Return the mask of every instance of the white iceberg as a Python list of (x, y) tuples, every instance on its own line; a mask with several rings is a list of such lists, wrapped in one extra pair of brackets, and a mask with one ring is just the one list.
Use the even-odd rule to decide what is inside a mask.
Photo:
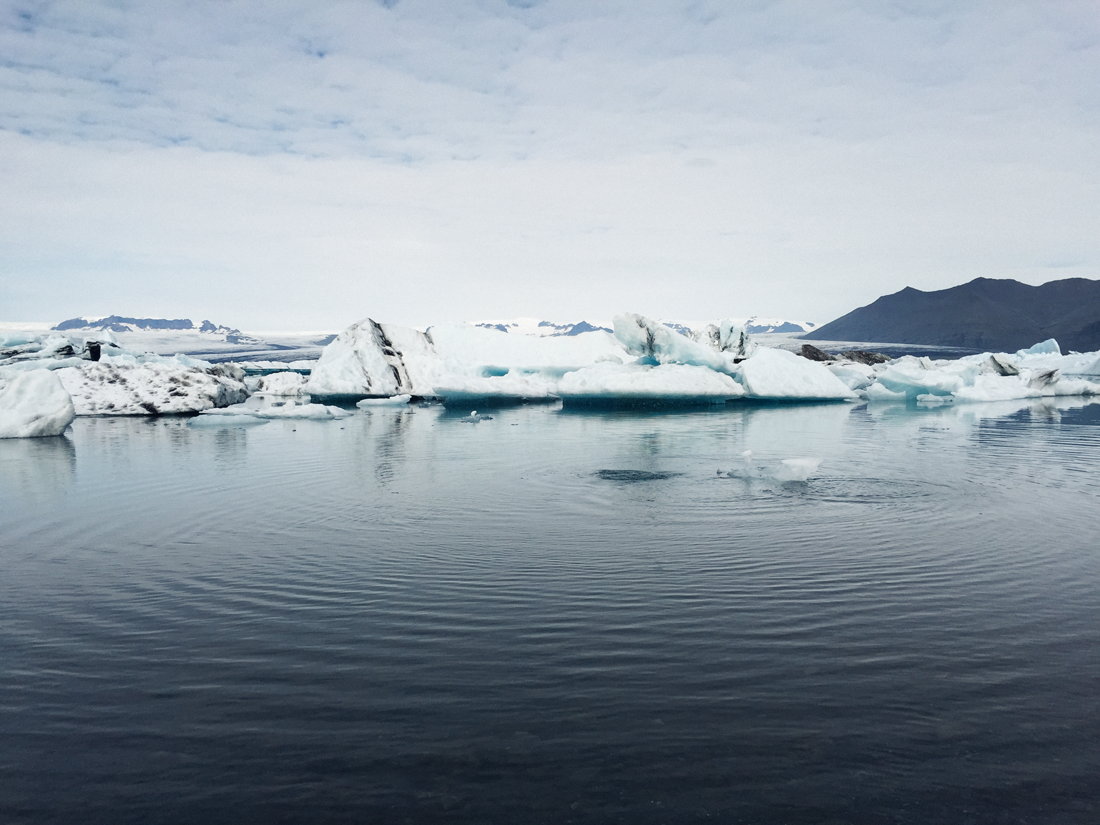
[[(403, 360), (403, 351), (396, 348), (391, 336), (398, 338), (392, 325), (382, 325), (368, 318), (351, 326), (342, 332), (325, 348), (306, 385), (306, 392), (312, 395), (331, 396), (389, 396), (413, 391), (412, 383)], [(430, 342), (424, 341), (424, 349), (430, 348)]]
[(54, 436), (61, 435), (74, 419), (76, 412), (72, 399), (56, 375), (47, 369), (22, 372), (7, 383), (0, 391), (0, 438), (20, 438)]
[(717, 404), (743, 396), (745, 389), (728, 375), (700, 366), (681, 364), (663, 364), (659, 365), (599, 363), (593, 366), (567, 373), (557, 385), (557, 391), (566, 403), (586, 403), (645, 404), (659, 402)]
[(738, 365), (734, 375), (744, 387), (746, 396), (759, 399), (780, 400), (853, 400), (856, 396), (841, 380), (820, 363), (808, 360), (788, 351), (759, 347), (752, 356)]
[(958, 402), (977, 403), (1048, 397), (1100, 395), (1100, 382), (1096, 382), (1100, 366), (1095, 353), (1062, 355), (1056, 341), (1051, 339), (1011, 355), (1003, 353), (984, 353), (951, 361), (907, 356), (891, 362), (877, 373), (876, 383), (866, 389), (867, 400), (918, 400), (924, 406), (930, 405), (935, 397), (943, 398), (945, 403)]
[(629, 357), (621, 345), (608, 333), (599, 331), (572, 336), (536, 338), (467, 325), (436, 326), (425, 332), (366, 319), (348, 328), (326, 347), (306, 382), (305, 391), (317, 397), (385, 397), (403, 394), (421, 397), (439, 397), (459, 403), (475, 397), (495, 398), (538, 399), (554, 397), (554, 384), (565, 372), (596, 363), (602, 358), (611, 358), (619, 362)]
[(149, 415), (193, 413), (216, 407), (224, 407), (244, 401), (249, 396), (243, 381), (243, 372), (232, 365), (189, 366), (176, 362), (135, 364), (85, 361), (80, 366), (57, 369), (56, 374), (72, 398), (77, 415)]
[(250, 401), (221, 408), (208, 409), (201, 412), (197, 419), (221, 417), (232, 418), (249, 418), (269, 420), (280, 419), (303, 420), (332, 420), (346, 418), (354, 413), (336, 406), (332, 406), (316, 403), (298, 403), (292, 400), (274, 402), (267, 404), (259, 404), (253, 399)]
[[(424, 332), (366, 319), (348, 328), (327, 346), (302, 389), (322, 402), (334, 396), (361, 398), (436, 397), (451, 405), (490, 401), (497, 403), (565, 399), (567, 403), (626, 402), (715, 403), (736, 398), (791, 401), (913, 401), (924, 395), (969, 402), (1100, 393), (1100, 360), (1096, 353), (1062, 355), (1056, 341), (1046, 341), (1011, 355), (986, 353), (949, 362), (908, 356), (876, 365), (842, 361), (820, 364), (782, 350), (756, 345), (740, 324), (728, 320), (681, 332), (634, 313), (615, 317), (613, 335), (601, 330), (566, 336), (529, 336), (469, 325), (435, 326)], [(287, 392), (297, 379), (287, 378)]]
[[(741, 455), (741, 465), (728, 471), (725, 475), (730, 478), (755, 479), (785, 483), (806, 481), (817, 472), (822, 462), (822, 458), (810, 457), (783, 459), (774, 464), (762, 464), (756, 460), (752, 450), (745, 450)], [(718, 475), (723, 475), (720, 469)]]
[(270, 395), (285, 396), (296, 396), (304, 393), (306, 380), (305, 376), (297, 372), (286, 371), (273, 373), (259, 377), (256, 383), (256, 391)]
[(633, 313), (615, 316), (613, 321), (615, 336), (632, 355), (649, 359), (658, 364), (678, 364), (705, 367), (718, 372), (729, 372), (733, 366), (731, 358), (724, 357), (721, 351), (699, 343), (673, 330), (661, 323)]
[(362, 399), (355, 405), (360, 408), (369, 409), (377, 407), (398, 406), (406, 406), (412, 401), (412, 396), (408, 394), (393, 396), (385, 398), (374, 398)]
[(525, 374), (521, 371), (510, 371), (502, 376), (464, 376), (449, 372), (435, 381), (434, 393), (442, 398), (446, 404), (464, 406), (471, 402), (513, 401), (518, 402), (541, 401), (552, 401), (557, 399), (557, 382), (536, 374)]

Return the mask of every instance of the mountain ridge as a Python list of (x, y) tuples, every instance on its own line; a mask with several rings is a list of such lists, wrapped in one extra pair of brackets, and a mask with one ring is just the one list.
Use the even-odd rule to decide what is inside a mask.
[(956, 347), (980, 350), (1015, 351), (1050, 338), (1056, 339), (1064, 350), (1091, 351), (1100, 349), (1100, 282), (1082, 278), (1065, 279), (1034, 286), (1010, 279), (977, 278), (969, 282), (942, 290), (926, 292), (910, 287), (880, 298), (802, 336), (808, 340), (875, 341)]

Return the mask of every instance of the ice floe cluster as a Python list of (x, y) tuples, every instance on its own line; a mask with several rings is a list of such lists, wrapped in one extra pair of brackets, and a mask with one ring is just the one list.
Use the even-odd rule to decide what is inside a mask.
[(891, 401), (914, 401), (928, 405), (965, 402), (984, 402), (1066, 396), (1100, 395), (1100, 353), (1071, 353), (1063, 356), (1056, 341), (1052, 339), (1013, 354), (984, 353), (953, 360), (932, 360), (926, 357), (905, 356), (882, 363), (870, 365), (844, 360), (827, 364), (829, 369), (862, 397), (874, 402)]
[[(167, 357), (151, 353), (135, 353), (120, 347), (109, 331), (103, 331), (93, 340), (79, 342), (58, 334), (0, 334), (0, 413), (7, 417), (14, 410), (28, 410), (36, 397), (44, 410), (60, 402), (60, 393), (64, 393), (65, 403), (78, 415), (145, 415), (191, 413), (244, 401), (249, 395), (241, 368), (228, 364), (215, 364), (181, 355)], [(26, 389), (32, 386), (39, 388), (29, 396)], [(4, 432), (22, 430), (5, 425)], [(39, 435), (52, 434), (47, 426)]]
[(597, 330), (567, 337), (512, 336), (494, 329), (463, 325), (435, 327), (423, 332), (367, 319), (344, 330), (323, 352), (304, 387), (308, 394), (325, 397), (383, 397), (400, 394), (439, 398), (449, 404), (466, 404), (479, 399), (529, 401), (565, 399), (566, 403), (722, 403), (736, 398), (840, 400), (855, 399), (855, 393), (825, 367), (783, 351), (757, 347), (742, 326), (730, 321), (712, 324), (688, 336), (656, 321), (632, 313), (615, 317), (613, 332)]
[(908, 356), (895, 359), (858, 350), (832, 355), (805, 345), (803, 354), (758, 345), (740, 323), (727, 320), (684, 331), (633, 313), (615, 317), (612, 331), (598, 329), (566, 335), (527, 336), (478, 325), (436, 326), (423, 331), (366, 319), (349, 327), (328, 344), (308, 372), (304, 365), (268, 362), (243, 365), (215, 364), (181, 355), (167, 356), (125, 350), (106, 329), (82, 343), (57, 334), (0, 334), (0, 436), (43, 435), (63, 430), (74, 415), (203, 414), (194, 426), (242, 425), (278, 419), (337, 419), (353, 413), (334, 404), (353, 401), (365, 409), (426, 399), (469, 408), (483, 404), (562, 400), (567, 405), (694, 405), (746, 400), (837, 402), (913, 402), (924, 406), (1100, 394), (1100, 353), (1063, 355), (1053, 339), (1015, 353), (986, 353), (950, 361)]
[(367, 319), (346, 329), (327, 347), (302, 388), (304, 392), (321, 397), (387, 397), (397, 395), (440, 398), (447, 404), (465, 405), (480, 399), (503, 401), (563, 400), (566, 404), (649, 403), (721, 403), (738, 399), (797, 401), (913, 401), (934, 404), (1100, 394), (1100, 354), (1061, 354), (1056, 342), (1048, 341), (1014, 354), (988, 353), (952, 361), (905, 356), (897, 359), (856, 350), (835, 357), (814, 349), (809, 357), (757, 345), (742, 325), (727, 320), (685, 333), (637, 314), (616, 316), (613, 332), (597, 330), (567, 337), (516, 336), (472, 325), (435, 327), (423, 332)]

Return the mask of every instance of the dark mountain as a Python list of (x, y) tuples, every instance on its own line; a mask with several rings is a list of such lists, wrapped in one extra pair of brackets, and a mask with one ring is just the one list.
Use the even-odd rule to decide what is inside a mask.
[[(81, 317), (67, 320), (62, 322), (52, 329), (62, 331), (74, 329), (94, 329), (117, 332), (128, 332), (136, 329), (147, 330), (189, 330), (197, 328), (190, 319), (152, 319), (146, 318), (140, 319), (113, 315), (104, 318), (92, 320)], [(208, 320), (203, 324), (211, 324)]]
[(1040, 286), (1030, 286), (1014, 280), (978, 278), (966, 284), (939, 291), (925, 292), (909, 287), (853, 311), (804, 335), (803, 339), (845, 341), (892, 342), (1011, 352), (1054, 337), (1064, 350), (1093, 351), (1100, 349), (1100, 281), (1077, 278), (1049, 282)]
[(760, 324), (749, 322), (746, 327), (746, 331), (750, 334), (781, 333), (794, 333), (803, 332), (805, 328), (802, 325), (791, 322), (782, 322), (775, 324)]

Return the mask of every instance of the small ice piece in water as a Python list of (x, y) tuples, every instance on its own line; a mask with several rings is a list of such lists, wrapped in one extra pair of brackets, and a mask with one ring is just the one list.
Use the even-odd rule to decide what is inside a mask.
[(404, 394), (383, 398), (371, 398), (363, 399), (357, 402), (356, 406), (360, 408), (368, 408), (392, 406), (404, 406), (408, 405), (412, 397), (410, 394)]
[(299, 404), (290, 399), (283, 401), (273, 402), (270, 406), (260, 407), (251, 406), (248, 402), (223, 408), (205, 410), (200, 414), (207, 417), (218, 416), (234, 417), (247, 416), (264, 419), (331, 420), (349, 417), (350, 412), (335, 406), (328, 406), (317, 403)]
[(949, 396), (932, 394), (922, 394), (915, 396), (919, 406), (926, 407), (937, 407), (952, 403), (955, 400), (953, 396)]
[(746, 450), (740, 454), (745, 466), (740, 469), (731, 469), (726, 476), (730, 478), (758, 479), (783, 483), (794, 482), (804, 482), (817, 471), (823, 459), (811, 457), (783, 459), (775, 466), (763, 466), (755, 462), (752, 451)]
[(781, 460), (779, 468), (773, 473), (776, 480), (783, 482), (804, 482), (818, 470), (822, 460), (818, 458), (793, 458)]

